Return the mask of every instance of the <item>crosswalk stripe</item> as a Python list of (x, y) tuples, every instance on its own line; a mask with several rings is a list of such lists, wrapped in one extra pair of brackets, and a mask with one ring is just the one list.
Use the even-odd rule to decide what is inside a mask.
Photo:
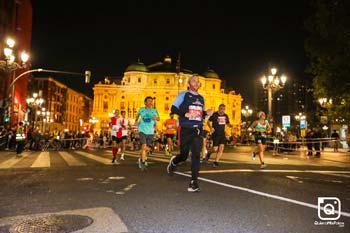
[(80, 161), (67, 152), (58, 152), (60, 155), (65, 161), (69, 166), (86, 166), (86, 163), (85, 163), (81, 161)]
[(29, 155), (29, 153), (22, 153), (22, 156), (20, 157), (13, 155), (15, 156), (5, 161), (0, 164), (0, 169), (6, 169), (10, 168), (16, 164)]
[(32, 168), (41, 167), (50, 167), (50, 156), (49, 152), (41, 152), (38, 157), (31, 166)]
[(86, 152), (80, 151), (75, 151), (75, 153), (79, 154), (85, 157), (96, 161), (102, 163), (106, 165), (114, 165), (111, 163), (111, 159), (108, 159), (97, 156)]

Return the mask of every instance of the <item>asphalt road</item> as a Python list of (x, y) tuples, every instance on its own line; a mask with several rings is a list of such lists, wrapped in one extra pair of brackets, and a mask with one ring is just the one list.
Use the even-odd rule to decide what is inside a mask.
[[(311, 163), (275, 158), (269, 158), (269, 166), (261, 171), (256, 161), (251, 161), (248, 152), (233, 156), (227, 153), (224, 161), (219, 168), (213, 168), (211, 163), (202, 164), (199, 184), (202, 190), (198, 193), (188, 193), (187, 188), (189, 181), (189, 161), (178, 167), (177, 172), (172, 178), (164, 172), (169, 158), (160, 153), (151, 156), (148, 172), (141, 172), (136, 165), (137, 154), (132, 151), (120, 165), (110, 165), (111, 152), (107, 150), (95, 151), (69, 151), (65, 153), (53, 151), (47, 152), (25, 152), (23, 157), (15, 158), (13, 152), (0, 152), (0, 232), (7, 232), (27, 219), (54, 214), (72, 214), (88, 216), (93, 219), (92, 225), (78, 232), (226, 232), (308, 232), (350, 232), (350, 173), (348, 160), (337, 163), (325, 160), (320, 163)], [(325, 209), (318, 210), (318, 197), (337, 197), (340, 202), (340, 212), (330, 212)], [(333, 206), (335, 210), (339, 210), (339, 203), (327, 198), (321, 205)], [(338, 220), (323, 220), (319, 218), (336, 218), (340, 215)]]

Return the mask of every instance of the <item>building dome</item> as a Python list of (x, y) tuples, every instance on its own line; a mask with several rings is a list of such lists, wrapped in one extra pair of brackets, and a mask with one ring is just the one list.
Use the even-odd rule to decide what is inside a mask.
[(137, 71), (144, 72), (148, 72), (148, 69), (142, 62), (138, 61), (139, 62), (135, 62), (131, 64), (126, 68), (126, 72), (131, 71)]
[(207, 78), (214, 78), (219, 79), (219, 75), (212, 69), (207, 69), (209, 70), (204, 71), (202, 75)]

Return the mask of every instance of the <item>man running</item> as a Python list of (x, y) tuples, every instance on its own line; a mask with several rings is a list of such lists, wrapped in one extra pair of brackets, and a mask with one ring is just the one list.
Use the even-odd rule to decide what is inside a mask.
[(228, 115), (225, 112), (225, 106), (224, 104), (220, 104), (217, 112), (213, 113), (213, 114), (209, 119), (209, 123), (210, 121), (212, 125), (208, 124), (208, 125), (211, 129), (212, 134), (213, 146), (213, 150), (216, 154), (215, 162), (213, 164), (214, 168), (219, 166), (219, 161), (222, 155), (226, 141), (225, 127), (227, 124), (230, 128), (231, 127), (233, 126), (230, 124)]
[(117, 157), (118, 149), (118, 145), (121, 141), (121, 135), (120, 126), (118, 123), (119, 114), (119, 110), (115, 109), (117, 110), (114, 110), (114, 117), (113, 115), (110, 119), (111, 134), (112, 144), (112, 157), (113, 155), (112, 162), (114, 164), (118, 164)]
[(121, 126), (120, 131), (121, 129), (121, 145), (120, 147), (121, 155), (120, 159), (123, 160), (124, 160), (124, 155), (126, 147), (126, 142), (128, 134), (128, 130), (129, 122), (127, 118), (124, 116), (126, 116), (126, 112), (125, 111), (121, 111), (121, 116), (118, 120), (119, 125)]
[(166, 154), (172, 155), (173, 149), (173, 140), (176, 133), (177, 127), (177, 121), (178, 120), (174, 119), (174, 114), (170, 114), (170, 119), (167, 119), (164, 124), (166, 129), (165, 132), (166, 142), (167, 140)]
[(171, 113), (177, 114), (179, 116), (180, 136), (180, 154), (171, 157), (167, 170), (168, 174), (172, 176), (177, 164), (186, 160), (191, 149), (191, 174), (192, 172), (190, 183), (188, 189), (189, 192), (196, 192), (200, 191), (198, 180), (200, 161), (200, 156), (203, 141), (202, 134), (204, 118), (208, 115), (212, 115), (212, 109), (204, 111), (204, 98), (198, 92), (200, 84), (198, 75), (192, 75), (188, 80), (188, 90), (179, 93), (174, 102), (171, 109)]
[(151, 96), (149, 96), (144, 99), (145, 107), (141, 107), (137, 113), (135, 121), (135, 123), (138, 122), (138, 129), (140, 137), (141, 149), (141, 158), (139, 158), (139, 166), (142, 171), (146, 169), (146, 166), (145, 161), (146, 163), (147, 154), (150, 150), (152, 146), (154, 137), (155, 129), (155, 123), (160, 120), (159, 115), (156, 109), (153, 108), (153, 99)]

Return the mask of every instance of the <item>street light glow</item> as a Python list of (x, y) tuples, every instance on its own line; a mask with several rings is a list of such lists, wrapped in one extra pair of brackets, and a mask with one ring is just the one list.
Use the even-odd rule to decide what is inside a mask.
[(8, 38), (6, 41), (6, 44), (11, 48), (13, 48), (15, 44), (15, 42), (12, 38)]

